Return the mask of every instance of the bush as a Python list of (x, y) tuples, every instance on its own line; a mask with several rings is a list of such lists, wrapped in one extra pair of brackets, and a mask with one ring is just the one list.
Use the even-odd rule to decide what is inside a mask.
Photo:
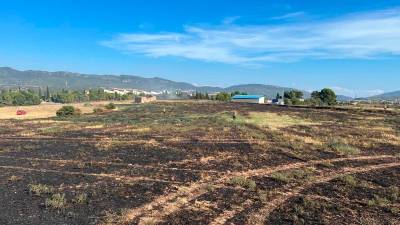
[(101, 113), (105, 111), (101, 108), (94, 108), (93, 111), (95, 113)]
[(72, 106), (64, 106), (56, 112), (56, 115), (59, 117), (76, 116), (81, 114), (81, 110)]
[(106, 105), (105, 104), (105, 108), (109, 110), (111, 110), (116, 109), (116, 105), (114, 103), (110, 103)]

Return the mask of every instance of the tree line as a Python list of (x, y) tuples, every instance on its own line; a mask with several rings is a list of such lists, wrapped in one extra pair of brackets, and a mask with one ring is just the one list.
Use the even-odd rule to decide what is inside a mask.
[(285, 91), (283, 96), (285, 104), (290, 105), (304, 105), (325, 106), (329, 106), (336, 105), (337, 103), (337, 97), (335, 93), (332, 89), (326, 88), (325, 88), (320, 91), (315, 91), (311, 93), (311, 98), (309, 99), (303, 99), (303, 92), (295, 90)]
[[(304, 99), (304, 92), (297, 90), (290, 90), (284, 92), (283, 96), (279, 93), (277, 93), (275, 100), (283, 99), (286, 105), (309, 105), (322, 106), (326, 105), (329, 106), (337, 104), (337, 97), (334, 91), (328, 88), (325, 88), (320, 91), (315, 91), (311, 93), (311, 98), (307, 99)], [(234, 95), (248, 95), (244, 92), (236, 91), (231, 93), (225, 92), (221, 92), (214, 95), (210, 95), (207, 93), (196, 92), (190, 97), (193, 99), (216, 100), (221, 101), (230, 101)]]
[(19, 89), (14, 89), (2, 90), (0, 93), (0, 106), (15, 106), (36, 105), (40, 104), (42, 101), (60, 103), (71, 103), (93, 101), (126, 100), (133, 99), (134, 95), (131, 93), (127, 94), (109, 93), (105, 92), (104, 89), (98, 88), (99, 89), (81, 90), (50, 90), (47, 86), (45, 90), (43, 90), (40, 88), (36, 90), (34, 89), (23, 90)]

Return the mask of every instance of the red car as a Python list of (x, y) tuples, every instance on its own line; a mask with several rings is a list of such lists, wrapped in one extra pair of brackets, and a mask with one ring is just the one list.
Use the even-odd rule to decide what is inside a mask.
[(25, 115), (28, 113), (24, 110), (17, 110), (16, 115)]

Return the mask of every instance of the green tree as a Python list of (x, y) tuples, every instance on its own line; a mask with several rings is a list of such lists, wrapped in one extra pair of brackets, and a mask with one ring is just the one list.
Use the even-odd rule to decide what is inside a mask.
[(51, 95), (50, 96), (50, 91), (48, 86), (46, 86), (46, 92), (45, 99), (46, 101), (50, 101)]
[(337, 102), (337, 97), (335, 93), (332, 89), (326, 88), (325, 88), (320, 91), (315, 91), (311, 93), (311, 103), (315, 105), (335, 105)]
[(223, 92), (221, 92), (216, 95), (216, 100), (221, 101), (230, 101), (231, 99), (231, 94), (229, 93)]
[(298, 105), (303, 103), (299, 100), (303, 98), (303, 92), (296, 90), (291, 90), (289, 91), (285, 91), (284, 94), (284, 98), (285, 104), (290, 105)]
[(320, 97), (323, 103), (327, 105), (335, 105), (337, 102), (337, 97), (335, 93), (332, 89), (326, 88), (325, 88), (320, 91)]

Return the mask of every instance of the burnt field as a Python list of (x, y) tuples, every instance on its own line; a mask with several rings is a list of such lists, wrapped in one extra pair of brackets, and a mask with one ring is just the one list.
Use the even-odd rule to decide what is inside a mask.
[[(47, 225), (74, 224), (400, 224), (400, 114), (395, 111), (381, 112), (377, 111), (294, 108), (260, 105), (202, 102), (158, 102), (144, 105), (121, 105), (120, 110), (63, 119), (0, 120), (0, 225), (42, 224)], [(238, 113), (236, 119), (231, 118), (234, 111)]]

